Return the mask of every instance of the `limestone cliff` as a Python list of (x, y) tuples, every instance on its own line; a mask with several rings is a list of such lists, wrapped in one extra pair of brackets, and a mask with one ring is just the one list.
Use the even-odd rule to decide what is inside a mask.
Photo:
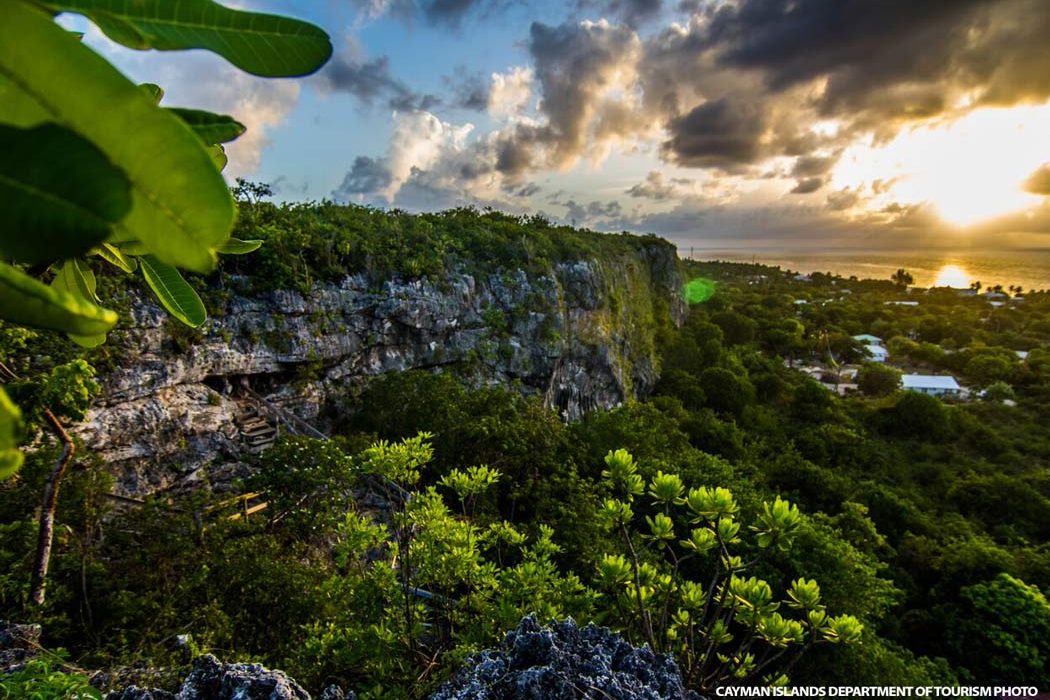
[(117, 489), (126, 494), (144, 494), (179, 483), (218, 478), (243, 454), (237, 423), (247, 396), (257, 395), (321, 427), (374, 375), (407, 369), (456, 370), (475, 383), (516, 383), (524, 392), (537, 394), (571, 420), (589, 409), (613, 407), (650, 391), (659, 375), (655, 347), (659, 326), (679, 321), (684, 310), (673, 247), (654, 239), (652, 243), (616, 256), (559, 262), (543, 274), (503, 269), (487, 273), (454, 271), (437, 281), (351, 274), (338, 281), (313, 284), (306, 293), (291, 291), (236, 293), (247, 286), (234, 276), (221, 279), (222, 293), (212, 295), (212, 318), (190, 342), (173, 334), (173, 323), (159, 307), (136, 295), (131, 304), (131, 326), (118, 341), (118, 368), (102, 376), (103, 394), (77, 431), (88, 447), (110, 463), (118, 477)]

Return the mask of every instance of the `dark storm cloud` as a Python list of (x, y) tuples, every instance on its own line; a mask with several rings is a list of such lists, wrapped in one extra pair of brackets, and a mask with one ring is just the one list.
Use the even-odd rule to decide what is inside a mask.
[(806, 178), (798, 181), (796, 185), (790, 192), (792, 194), (807, 194), (815, 192), (821, 188), (824, 184), (824, 179), (819, 177), (815, 177), (811, 178)]
[(392, 175), (385, 161), (365, 156), (357, 156), (350, 170), (346, 174), (342, 183), (333, 193), (334, 198), (341, 200), (351, 199), (355, 195), (372, 195), (388, 187), (392, 182)]
[(753, 104), (723, 98), (703, 103), (682, 116), (671, 120), (668, 126), (671, 137), (664, 143), (664, 152), (674, 161), (682, 165), (700, 167), (720, 167), (727, 168), (753, 163), (763, 154), (759, 143), (766, 128), (765, 115)]
[(442, 103), (439, 97), (429, 94), (421, 94), (413, 91), (391, 74), (388, 56), (381, 56), (365, 62), (346, 55), (336, 55), (316, 78), (324, 89), (334, 92), (343, 92), (353, 95), (369, 106), (379, 100), (385, 100), (387, 107), (400, 111), (428, 110)]
[(822, 176), (828, 173), (834, 166), (836, 162), (836, 158), (826, 157), (804, 156), (796, 159), (791, 172), (792, 177), (802, 178)]
[[(684, 8), (697, 14), (687, 26), (674, 26), (647, 39), (640, 67), (647, 111), (666, 125), (670, 135), (663, 153), (672, 162), (699, 167), (718, 167), (755, 162), (775, 155), (812, 156), (826, 148), (841, 146), (868, 132), (878, 139), (892, 138), (902, 126), (981, 106), (1044, 102), (1050, 95), (1050, 8), (1045, 0), (742, 0), (732, 3), (695, 2)], [(835, 119), (841, 127), (835, 136), (820, 135), (811, 129), (818, 119)], [(799, 180), (819, 176), (799, 173)]]
[(820, 77), (828, 80), (818, 105), (823, 114), (852, 116), (861, 111), (873, 119), (883, 117), (910, 120), (936, 115), (951, 107), (962, 90), (975, 92), (979, 103), (1008, 104), (1050, 96), (1050, 43), (1046, 39), (1050, 26), (1050, 13), (1044, 0), (853, 0), (745, 0), (734, 5), (724, 5), (712, 16), (703, 45), (717, 49), (721, 64), (760, 70), (773, 92)]
[(532, 23), (526, 47), (532, 58), (534, 80), (540, 95), (539, 109), (543, 118), (535, 123), (516, 123), (493, 134), (486, 148), (478, 148), (478, 154), (492, 159), (495, 169), (507, 177), (516, 178), (530, 169), (566, 166), (598, 144), (637, 132), (643, 116), (620, 101), (606, 98), (604, 92), (621, 70), (631, 70), (640, 42), (630, 27), (599, 22), (566, 23), (555, 26)]
[(528, 48), (533, 59), (535, 74), (542, 96), (542, 109), (548, 120), (546, 127), (533, 133), (537, 138), (554, 146), (556, 162), (565, 162), (577, 156), (584, 145), (587, 127), (592, 119), (599, 117), (598, 95), (627, 56), (626, 52), (637, 39), (632, 31), (624, 26), (566, 23), (556, 26), (532, 23)]
[(1027, 178), (1023, 185), (1024, 190), (1033, 194), (1050, 196), (1050, 163), (1045, 163)]
[(636, 27), (656, 19), (659, 15), (663, 5), (662, 0), (577, 0), (577, 12), (584, 14), (596, 14), (601, 17), (615, 18), (632, 27)]

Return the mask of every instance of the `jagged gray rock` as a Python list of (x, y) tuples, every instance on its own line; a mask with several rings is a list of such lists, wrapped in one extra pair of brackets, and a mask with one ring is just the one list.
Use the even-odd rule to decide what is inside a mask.
[(471, 657), (453, 679), (431, 696), (430, 700), (698, 700), (699, 696), (684, 688), (678, 667), (670, 657), (655, 654), (647, 647), (634, 647), (617, 634), (592, 624), (581, 629), (570, 619), (547, 628), (540, 626), (533, 615), (522, 620), (518, 627), (507, 635), (501, 649), (486, 651)]
[(251, 296), (236, 293), (240, 280), (226, 278), (228, 298), (202, 329), (203, 334), (180, 351), (172, 341), (167, 314), (147, 297), (133, 297), (130, 329), (112, 334), (119, 349), (120, 366), (102, 376), (103, 393), (76, 432), (89, 450), (104, 458), (117, 478), (116, 491), (123, 496), (142, 496), (173, 485), (223, 481), (242, 476), (237, 467), (242, 451), (235, 419), (244, 408), (229, 390), (245, 385), (274, 403), (324, 428), (324, 411), (380, 373), (418, 368), (435, 370), (454, 365), (478, 384), (512, 384), (539, 396), (569, 419), (595, 408), (609, 408), (648, 393), (657, 381), (651, 318), (654, 302), (667, 307), (676, 321), (684, 316), (674, 249), (656, 242), (618, 258), (560, 263), (543, 275), (513, 269), (478, 276), (456, 271), (440, 281), (368, 278), (362, 274), (314, 286), (308, 292), (280, 291)]
[(5, 673), (17, 670), (23, 667), (25, 662), (37, 656), (42, 631), (39, 624), (19, 624), (0, 620), (0, 673)]
[(295, 681), (282, 672), (270, 670), (258, 664), (223, 664), (211, 655), (204, 655), (194, 660), (192, 670), (176, 696), (176, 700), (310, 700), (310, 695)]
[[(212, 655), (203, 655), (194, 660), (191, 671), (183, 682), (177, 695), (163, 690), (140, 688), (134, 685), (118, 691), (110, 691), (105, 700), (310, 700), (310, 695), (294, 680), (281, 671), (268, 669), (259, 664), (234, 663), (225, 665)], [(346, 694), (337, 686), (329, 686), (321, 694), (317, 700), (355, 700), (354, 693)]]

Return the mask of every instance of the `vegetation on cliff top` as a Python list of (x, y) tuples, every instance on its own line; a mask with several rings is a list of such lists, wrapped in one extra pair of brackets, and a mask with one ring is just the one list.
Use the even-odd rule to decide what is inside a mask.
[(674, 246), (658, 237), (627, 234), (605, 234), (557, 225), (540, 216), (523, 217), (469, 208), (418, 214), (327, 202), (277, 205), (245, 196), (235, 234), (265, 242), (253, 255), (221, 260), (222, 269), (229, 274), (242, 274), (251, 291), (282, 289), (308, 290), (315, 281), (337, 281), (349, 274), (363, 273), (374, 279), (396, 276), (408, 279), (427, 277), (438, 283), (448, 271), (485, 272), (523, 270), (530, 274), (548, 274), (556, 263), (593, 260), (615, 262), (619, 257), (651, 249), (665, 255), (668, 278), (676, 272)]

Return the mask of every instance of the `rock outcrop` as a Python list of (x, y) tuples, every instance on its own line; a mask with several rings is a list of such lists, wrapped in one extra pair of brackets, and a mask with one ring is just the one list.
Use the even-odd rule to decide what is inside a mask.
[(40, 638), (42, 633), (40, 625), (32, 624), (17, 624), (0, 620), (0, 673), (8, 673), (22, 668), (26, 662), (38, 656)]
[[(193, 667), (177, 694), (155, 689), (146, 689), (133, 686), (107, 694), (106, 700), (311, 700), (311, 695), (295, 681), (282, 672), (268, 669), (258, 664), (224, 664), (211, 655), (204, 655), (194, 660)], [(334, 687), (326, 689), (317, 700), (353, 700), (354, 694), (345, 695), (341, 689)]]
[[(702, 700), (695, 692), (685, 689), (678, 667), (670, 657), (655, 654), (647, 647), (634, 647), (618, 634), (592, 624), (580, 628), (570, 619), (545, 628), (532, 616), (523, 619), (515, 630), (508, 632), (501, 649), (484, 651), (469, 658), (453, 678), (427, 700)], [(258, 664), (223, 664), (210, 654), (197, 658), (177, 694), (131, 687), (110, 693), (105, 700), (310, 700), (311, 696), (300, 685), (280, 671), (270, 670)], [(352, 700), (356, 696), (332, 685), (317, 696), (318, 700)]]
[(670, 657), (656, 655), (647, 647), (633, 647), (619, 635), (592, 624), (580, 629), (571, 619), (548, 627), (541, 627), (534, 617), (527, 617), (507, 636), (502, 649), (482, 652), (468, 659), (464, 667), (452, 680), (431, 696), (428, 700), (683, 700), (698, 700), (699, 696), (684, 688), (678, 667)]
[(373, 377), (385, 372), (418, 369), (458, 371), (475, 383), (514, 384), (540, 397), (570, 420), (593, 408), (608, 408), (649, 392), (659, 377), (654, 340), (659, 324), (679, 321), (684, 312), (674, 249), (657, 241), (615, 258), (558, 263), (545, 275), (516, 270), (451, 274), (440, 281), (368, 278), (362, 274), (312, 286), (307, 292), (285, 291), (246, 294), (247, 281), (229, 277), (209, 297), (216, 308), (201, 333), (179, 329), (158, 306), (140, 296), (131, 300), (131, 327), (114, 338), (118, 367), (102, 376), (103, 395), (77, 431), (88, 447), (109, 463), (117, 477), (118, 493), (141, 496), (179, 483), (223, 479), (245, 450), (236, 425), (247, 396), (264, 396), (266, 401), (320, 426)]

